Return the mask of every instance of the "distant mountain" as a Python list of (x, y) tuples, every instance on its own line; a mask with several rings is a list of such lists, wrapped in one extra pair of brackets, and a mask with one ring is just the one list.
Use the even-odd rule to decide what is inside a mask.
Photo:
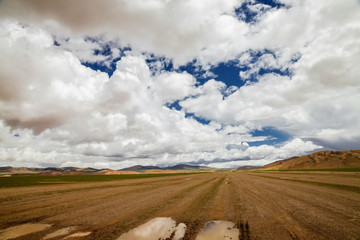
[(176, 165), (168, 167), (162, 168), (165, 170), (199, 170), (203, 167), (199, 166), (196, 166), (184, 164), (180, 164)]
[(37, 173), (36, 168), (17, 167), (6, 166), (4, 167), (0, 167), (0, 173), (17, 174), (26, 174)]
[(120, 171), (141, 171), (150, 170), (157, 169), (161, 169), (160, 167), (154, 166), (148, 166), (136, 165), (131, 167), (120, 169)]
[(0, 172), (11, 172), (13, 168), (14, 167), (6, 166), (4, 167), (0, 167)]
[(360, 167), (360, 150), (351, 150), (347, 151), (321, 151), (311, 154), (305, 156), (297, 157), (293, 157), (289, 159), (277, 161), (273, 163), (264, 166), (259, 170), (279, 170), (302, 169), (320, 169), (339, 168), (343, 168)]
[(177, 164), (177, 165), (166, 167), (148, 166), (136, 165), (131, 167), (120, 169), (120, 171), (133, 171), (142, 172), (151, 170), (158, 171), (197, 171), (208, 170), (211, 168), (206, 167), (190, 165), (186, 164)]
[(178, 165), (166, 167), (162, 168), (157, 166), (147, 166), (137, 165), (130, 167), (118, 170), (106, 169), (82, 168), (70, 167), (63, 167), (59, 168), (55, 167), (39, 168), (15, 167), (8, 166), (0, 167), (0, 175), (6, 175), (23, 174), (27, 175), (31, 174), (44, 175), (70, 175), (93, 174), (104, 175), (127, 174), (150, 173), (164, 172), (179, 171), (214, 171), (215, 169), (200, 166), (196, 166), (184, 164), (178, 164)]
[(253, 170), (261, 168), (262, 167), (256, 166), (251, 166), (245, 165), (247, 166), (242, 166), (236, 169), (237, 170), (242, 171), (246, 171)]
[(58, 168), (54, 167), (42, 168), (37, 168), (17, 167), (6, 166), (4, 167), (0, 167), (0, 173), (3, 174), (29, 174), (50, 175), (65, 175), (86, 174), (91, 174), (96, 173), (102, 171), (97, 169), (91, 168), (84, 168), (68, 167)]
[(113, 175), (128, 174), (139, 174), (139, 172), (133, 171), (127, 171), (111, 170), (102, 170), (98, 172), (95, 174), (102, 175)]

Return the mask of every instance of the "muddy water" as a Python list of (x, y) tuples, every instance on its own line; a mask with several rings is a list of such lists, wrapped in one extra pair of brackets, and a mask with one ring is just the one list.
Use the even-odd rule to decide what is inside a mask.
[(15, 238), (26, 235), (32, 233), (41, 231), (46, 229), (50, 227), (52, 225), (48, 224), (22, 224), (24, 225), (20, 225), (8, 228), (0, 231), (0, 239), (2, 240), (6, 240)]
[[(176, 230), (177, 236), (181, 235), (181, 233), (185, 224), (182, 225), (177, 228), (176, 226), (176, 222), (170, 218), (158, 217), (160, 218), (155, 218), (142, 225), (138, 227), (133, 229), (119, 237), (117, 240), (135, 240), (133, 239), (142, 240), (154, 240), (165, 239), (169, 238)], [(179, 240), (180, 238), (184, 236), (180, 236)]]
[(186, 228), (186, 225), (184, 223), (180, 223), (176, 228), (175, 230), (175, 234), (173, 238), (173, 240), (182, 240), (185, 234), (187, 226)]
[(196, 237), (196, 240), (215, 240), (234, 239), (238, 239), (239, 235), (239, 229), (235, 228), (234, 227), (234, 223), (226, 221), (210, 221), (208, 222), (207, 222), (204, 228), (200, 231)]
[(77, 227), (75, 226), (71, 226), (69, 227), (63, 228), (56, 231), (52, 233), (46, 235), (43, 239), (44, 240), (45, 240), (57, 237), (66, 235), (75, 230), (76, 230)]
[(75, 233), (70, 235), (63, 239), (76, 238), (81, 238), (89, 235), (93, 232), (77, 232), (79, 233)]
[[(187, 228), (185, 224), (181, 223), (176, 226), (176, 222), (170, 218), (155, 218), (138, 227), (133, 229), (119, 237), (117, 240), (153, 240), (166, 239), (179, 240), (183, 239)], [(196, 237), (196, 240), (216, 240), (239, 239), (239, 229), (234, 228), (234, 223), (226, 221), (211, 221), (206, 223), (205, 227), (200, 231)]]

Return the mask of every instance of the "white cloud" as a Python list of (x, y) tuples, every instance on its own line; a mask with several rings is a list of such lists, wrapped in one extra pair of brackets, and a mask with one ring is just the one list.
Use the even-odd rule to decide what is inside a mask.
[[(22, 165), (69, 165), (119, 168), (134, 164), (165, 164), (181, 162), (201, 162), (215, 166), (233, 166), (247, 164), (261, 165), (280, 158), (285, 158), (313, 151), (321, 147), (337, 149), (359, 148), (360, 110), (360, 71), (358, 65), (360, 61), (360, 7), (357, 0), (286, 1), (288, 8), (272, 9), (259, 3), (249, 7), (258, 14), (257, 23), (250, 24), (237, 19), (233, 10), (243, 2), (232, 0), (145, 1), (137, 0), (108, 1), (28, 0), (6, 0), (0, 2), (0, 135), (1, 139), (0, 152), (1, 164)], [(228, 88), (225, 83), (211, 79), (201, 86), (191, 74), (164, 71), (165, 62), (170, 58), (176, 66), (193, 60), (209, 74), (211, 65), (234, 59), (249, 69), (238, 74), (246, 81), (253, 76), (259, 81), (249, 82), (238, 88)], [(278, 146), (264, 145), (253, 147), (252, 142), (269, 140), (267, 136), (252, 137), (251, 131), (267, 126), (277, 128), (290, 134), (294, 138)], [(122, 45), (131, 47), (116, 65), (116, 69), (112, 76), (83, 66), (84, 61), (108, 65), (122, 54), (119, 49)], [(292, 72), (291, 76), (272, 74), (259, 75), (261, 69), (275, 69)], [(151, 71), (145, 59), (152, 54), (165, 57), (164, 62), (153, 63)], [(185, 116), (186, 112), (210, 121), (208, 125), (201, 124), (193, 118)], [(110, 50), (107, 55), (94, 55), (94, 50), (103, 48), (107, 43)], [(163, 106), (178, 100), (183, 109), (179, 111)], [(253, 58), (249, 52), (265, 52), (260, 58)], [(86, 41), (86, 36), (95, 37), (96, 41)], [(54, 46), (56, 39), (62, 46)]]
[(185, 72), (180, 74), (181, 73), (174, 73), (176, 72), (168, 73), (169, 72), (158, 75), (155, 79), (152, 88), (154, 95), (161, 98), (160, 101), (166, 103), (170, 103), (175, 101), (180, 100), (186, 97), (194, 94), (197, 92), (195, 88), (196, 79), (191, 75)]
[[(103, 65), (109, 67), (112, 60), (120, 57), (121, 52), (118, 48), (119, 42), (107, 42), (107, 39), (103, 39), (99, 37), (95, 39), (90, 39), (83, 36), (73, 36), (70, 38), (66, 36), (57, 36), (54, 32), (56, 42), (59, 47), (68, 51), (75, 55), (81, 62), (94, 63), (99, 62)], [(102, 52), (104, 50), (109, 52), (105, 52), (103, 56)]]
[(222, 82), (219, 82), (214, 80), (210, 80), (200, 87), (200, 95), (193, 98), (190, 98), (180, 102), (180, 105), (189, 112), (196, 113), (196, 115), (200, 116), (206, 119), (219, 120), (220, 116), (222, 116), (221, 108), (221, 104), (223, 97), (221, 91), (225, 89), (226, 85)]
[[(152, 77), (143, 57), (128, 55), (117, 63), (117, 69), (110, 79), (106, 74), (94, 71), (81, 65), (75, 56), (49, 44), (51, 37), (44, 32), (39, 32), (45, 36), (37, 39), (46, 39), (41, 41), (35, 39), (32, 27), (25, 27), (12, 23), (3, 23), (2, 33), (8, 36), (14, 31), (22, 32), (23, 38), (14, 37), (2, 38), (2, 46), (9, 54), (3, 55), (2, 62), (18, 54), (32, 50), (26, 59), (16, 59), (20, 67), (16, 66), (1, 69), (2, 75), (9, 75), (13, 72), (28, 76), (24, 79), (15, 75), (17, 81), (8, 82), (6, 77), (1, 78), (1, 85), (13, 84), (14, 90), (22, 92), (2, 99), (1, 103), (4, 134), (1, 149), (2, 158), (5, 162), (17, 165), (52, 165), (85, 164), (91, 166), (107, 165), (113, 167), (119, 167), (129, 163), (126, 158), (156, 164), (169, 163), (169, 160), (194, 161), (196, 156), (205, 151), (226, 149), (226, 145), (241, 142), (242, 135), (229, 136), (225, 133), (217, 133), (218, 124), (203, 125), (190, 118), (185, 118), (185, 113), (181, 111), (171, 110), (163, 106), (164, 102), (183, 98), (196, 91), (212, 92), (217, 87), (211, 86), (196, 90), (194, 78), (186, 73), (166, 73)], [(22, 67), (28, 62), (32, 64), (31, 69)], [(19, 137), (14, 137), (15, 133), (19, 133)], [(243, 136), (250, 139), (250, 135)]]
[(287, 142), (281, 146), (273, 146), (265, 145), (249, 147), (242, 149), (231, 149), (227, 151), (223, 151), (219, 152), (211, 153), (212, 156), (216, 156), (215, 161), (213, 157), (208, 159), (207, 160), (206, 155), (203, 155), (204, 163), (212, 167), (223, 168), (234, 168), (239, 166), (246, 165), (262, 166), (270, 163), (276, 160), (280, 160), (295, 156), (300, 156), (315, 150), (319, 150), (322, 148), (319, 146), (314, 144), (310, 141), (305, 141), (296, 138)]
[(27, 28), (15, 23), (3, 23), (1, 25), (1, 31), (2, 35), (0, 48), (2, 53), (0, 71), (0, 78), (2, 87), (0, 91), (1, 100), (0, 107), (2, 114), (2, 118), (9, 124), (14, 127), (20, 127), (31, 128), (37, 134), (49, 127), (61, 126), (67, 119), (91, 110), (93, 102), (95, 102), (104, 83), (108, 80), (106, 74), (93, 71), (81, 65), (78, 59), (70, 53), (58, 50), (52, 46), (52, 38), (45, 32), (37, 28)]
[[(194, 54), (200, 55), (204, 47), (213, 48), (222, 41), (226, 40), (228, 36), (234, 39), (232, 32), (241, 30), (247, 26), (240, 23), (230, 16), (238, 2), (234, 0), (224, 1), (219, 0), (209, 1), (204, 0), (172, 1), (154, 1), (130, 0), (101, 2), (96, 0), (85, 1), (68, 1), (56, 0), (51, 2), (40, 0), (32, 1), (12, 0), (2, 2), (2, 12), (0, 9), (0, 15), (7, 17), (14, 17), (23, 21), (45, 25), (51, 29), (55, 27), (57, 31), (60, 26), (73, 32), (85, 34), (104, 34), (116, 37), (120, 36), (123, 43), (130, 43), (135, 48), (175, 58), (175, 63), (185, 63), (192, 60)], [(78, 13), (79, 8), (82, 12), (81, 17)], [(212, 35), (215, 30), (218, 35)], [(210, 54), (215, 57), (214, 53)], [(219, 34), (227, 34), (222, 36)]]
[[(242, 87), (224, 99), (221, 99), (221, 89), (215, 93), (200, 95), (199, 97), (186, 100), (180, 103), (185, 109), (199, 116), (221, 122), (234, 124), (240, 122), (248, 126), (257, 127), (272, 126), (282, 129), (295, 136), (311, 139), (331, 148), (338, 149), (360, 148), (356, 143), (359, 138), (359, 108), (360, 98), (358, 93), (360, 89), (359, 79), (360, 75), (358, 66), (360, 46), (359, 42), (360, 26), (359, 4), (355, 1), (340, 2), (336, 1), (300, 1), (294, 3), (292, 7), (288, 9), (272, 10), (267, 12), (259, 23), (254, 25), (252, 30), (256, 33), (252, 36), (254, 46), (275, 47), (273, 54), (264, 54), (254, 62), (250, 62), (251, 56), (245, 53), (240, 58), (239, 63), (251, 68), (247, 71), (239, 73), (241, 77), (247, 79), (253, 73), (259, 81)], [(290, 69), (293, 73), (292, 77), (269, 74), (261, 76), (257, 73), (262, 69)], [(205, 101), (211, 102), (214, 107), (210, 109), (202, 108)], [(324, 129), (331, 129), (338, 134), (324, 134)], [(296, 63), (291, 61), (297, 56), (302, 56)], [(212, 97), (217, 94), (217, 101)]]

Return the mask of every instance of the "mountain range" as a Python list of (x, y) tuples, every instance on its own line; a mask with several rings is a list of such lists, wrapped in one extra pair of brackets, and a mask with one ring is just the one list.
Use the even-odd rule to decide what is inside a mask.
[(10, 174), (8, 175), (17, 174), (27, 174), (50, 175), (66, 175), (89, 174), (111, 175), (124, 174), (133, 174), (146, 173), (177, 172), (177, 171), (184, 172), (200, 171), (204, 171), (217, 170), (212, 168), (182, 164), (172, 166), (166, 167), (148, 166), (136, 165), (131, 167), (125, 168), (119, 170), (105, 169), (85, 168), (67, 167), (55, 168), (57, 167), (39, 168), (15, 167), (8, 166), (0, 167), (0, 174)]
[(245, 165), (247, 166), (242, 166), (236, 169), (236, 170), (241, 171), (248, 171), (258, 169), (262, 167), (260, 166), (253, 166)]
[[(51, 175), (66, 175), (89, 174), (109, 175), (126, 174), (153, 173), (189, 172), (204, 172), (225, 170), (227, 169), (219, 169), (203, 166), (199, 166), (184, 164), (177, 164), (177, 165), (165, 167), (137, 165), (117, 170), (107, 169), (84, 168), (68, 167), (55, 168), (57, 167), (39, 168), (15, 167), (8, 166), (0, 167), (0, 175), (26, 174)], [(322, 151), (299, 157), (294, 157), (284, 160), (280, 160), (261, 167), (257, 166), (243, 166), (236, 169), (240, 171), (259, 170), (291, 170), (314, 169), (328, 169), (351, 168), (360, 168), (360, 150), (351, 150), (347, 151)]]
[(120, 171), (138, 171), (157, 170), (163, 171), (166, 170), (170, 170), (174, 171), (183, 170), (190, 171), (203, 170), (207, 170), (211, 169), (209, 167), (197, 166), (185, 164), (178, 164), (176, 165), (167, 167), (149, 166), (136, 165), (131, 167), (120, 169)]

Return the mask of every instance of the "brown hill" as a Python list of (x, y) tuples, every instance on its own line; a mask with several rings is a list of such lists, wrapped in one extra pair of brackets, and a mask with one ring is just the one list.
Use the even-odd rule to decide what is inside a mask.
[(76, 175), (95, 174), (106, 175), (127, 174), (137, 174), (137, 172), (131, 171), (120, 171), (108, 169), (100, 170), (92, 168), (86, 168), (66, 167), (58, 168), (54, 167), (42, 168), (36, 168), (16, 167), (7, 166), (3, 167), (0, 167), (0, 175), (19, 175), (17, 174), (26, 175), (32, 174), (41, 175), (55, 176), (58, 175)]
[(138, 172), (132, 171), (121, 171), (115, 170), (105, 169), (107, 170), (103, 170), (96, 173), (96, 174), (103, 175), (113, 175), (128, 174), (139, 174)]
[(360, 150), (350, 150), (348, 151), (322, 151), (318, 152), (308, 155), (300, 157), (294, 157), (286, 160), (282, 160), (266, 165), (259, 170), (279, 170), (302, 169), (320, 169), (339, 168), (343, 168), (360, 167)]
[(0, 167), (0, 174), (28, 174), (37, 173), (32, 168), (20, 167), (16, 167), (7, 166), (3, 167)]
[(236, 170), (241, 171), (246, 171), (258, 169), (261, 167), (257, 166), (253, 166), (245, 165), (247, 166), (242, 166), (237, 168)]
[(214, 171), (215, 169), (203, 166), (199, 166), (186, 164), (177, 164), (177, 165), (165, 167), (152, 166), (148, 166), (136, 165), (131, 167), (120, 169), (120, 171), (134, 171), (144, 173), (170, 173), (175, 171), (176, 172), (197, 172), (210, 171)]
[(38, 174), (40, 175), (53, 176), (64, 175), (63, 173), (56, 171), (43, 171)]

